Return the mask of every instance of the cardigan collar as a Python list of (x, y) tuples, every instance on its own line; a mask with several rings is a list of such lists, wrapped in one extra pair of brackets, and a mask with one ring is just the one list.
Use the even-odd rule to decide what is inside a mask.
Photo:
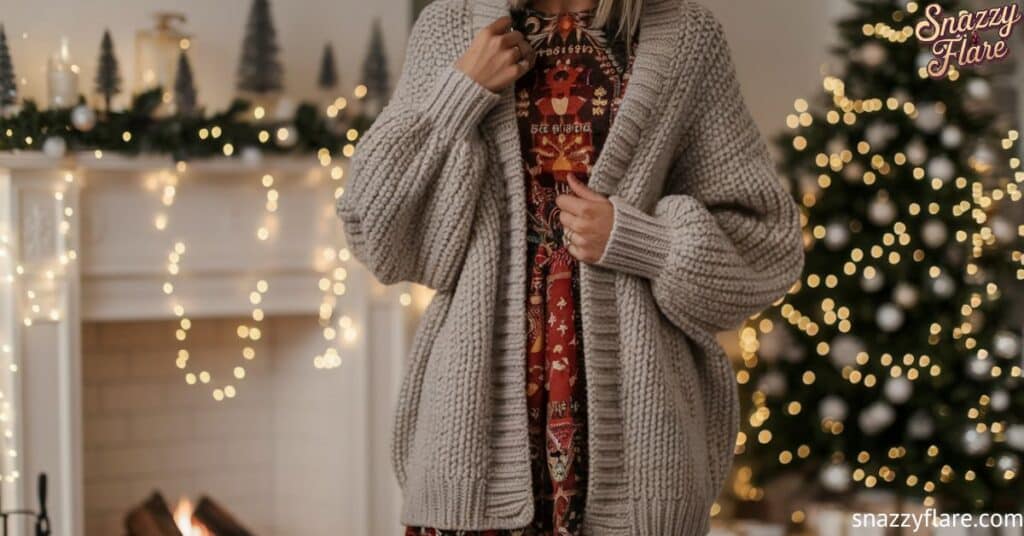
[[(647, 127), (660, 115), (657, 111), (664, 95), (672, 89), (673, 84), (665, 83), (665, 79), (679, 70), (678, 62), (687, 60), (673, 53), (679, 46), (681, 36), (687, 24), (682, 15), (689, 0), (644, 0), (641, 15), (637, 46), (629, 83), (622, 100), (618, 117), (632, 117), (636, 122), (618, 121), (613, 122), (604, 146), (591, 171), (589, 185), (598, 192), (608, 195), (613, 194), (619, 180), (624, 176)], [(508, 0), (470, 0), (472, 4), (472, 30), (473, 36), (492, 21), (510, 14)], [(497, 108), (507, 107), (509, 114), (496, 114), (514, 117), (511, 113), (514, 105), (510, 97)], [(625, 135), (627, 130), (641, 135)]]

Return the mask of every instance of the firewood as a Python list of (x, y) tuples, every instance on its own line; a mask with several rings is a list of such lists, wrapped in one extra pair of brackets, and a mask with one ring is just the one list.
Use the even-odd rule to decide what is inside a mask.
[(239, 523), (230, 513), (207, 496), (202, 496), (199, 501), (193, 513), (193, 519), (200, 522), (213, 536), (253, 536), (253, 533)]
[(129, 512), (125, 519), (125, 527), (128, 536), (182, 536), (177, 526), (165, 500), (159, 492), (154, 491), (150, 497), (143, 503)]

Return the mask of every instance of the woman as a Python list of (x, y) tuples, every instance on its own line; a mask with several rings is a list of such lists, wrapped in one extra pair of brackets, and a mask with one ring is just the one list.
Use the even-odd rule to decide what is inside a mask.
[(418, 330), (400, 395), (392, 458), (405, 497), (402, 518), (410, 534), (695, 535), (708, 531), (709, 510), (729, 470), (737, 427), (737, 403), (731, 367), (714, 337), (779, 298), (800, 274), (802, 250), (797, 210), (775, 176), (765, 146), (743, 102), (721, 27), (707, 10), (687, 0), (541, 0), (509, 6), (508, 0), (438, 0), (425, 9), (413, 29), (403, 75), (394, 97), (358, 146), (348, 187), (337, 206), (351, 250), (383, 282), (414, 281), (437, 290)]

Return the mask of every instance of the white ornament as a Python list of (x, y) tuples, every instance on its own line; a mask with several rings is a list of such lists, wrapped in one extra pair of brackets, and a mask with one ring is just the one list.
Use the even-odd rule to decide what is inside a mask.
[(92, 131), (96, 123), (96, 115), (93, 109), (85, 105), (78, 105), (71, 110), (70, 117), (72, 125), (78, 130), (84, 132)]
[(870, 67), (876, 67), (885, 62), (887, 55), (886, 48), (876, 41), (870, 41), (860, 47), (860, 61), (864, 64)]
[(835, 337), (832, 341), (829, 354), (834, 365), (841, 370), (844, 367), (856, 365), (857, 355), (865, 351), (864, 343), (858, 337), (848, 334), (843, 334)]
[(825, 245), (829, 250), (836, 251), (840, 250), (846, 246), (849, 242), (850, 236), (850, 232), (848, 226), (840, 222), (831, 222), (826, 227), (826, 234), (824, 240)]
[(918, 108), (918, 116), (915, 121), (918, 128), (927, 133), (934, 133), (942, 126), (944, 119), (943, 115), (938, 104), (934, 103), (923, 103)]
[(275, 137), (277, 145), (284, 148), (290, 148), (295, 146), (298, 141), (298, 134), (296, 129), (291, 126), (279, 127), (275, 132)]
[(893, 292), (893, 301), (897, 304), (905, 309), (912, 309), (917, 305), (919, 297), (919, 293), (916, 287), (904, 282), (900, 282), (895, 288)]
[(931, 281), (932, 290), (935, 295), (941, 298), (949, 298), (956, 292), (956, 285), (953, 279), (947, 273), (943, 273), (939, 276)]
[(1002, 358), (1009, 359), (1014, 359), (1020, 357), (1021, 349), (1019, 338), (1012, 332), (1006, 330), (995, 333), (993, 341), (993, 350), (996, 355)]
[(875, 270), (872, 275), (872, 277), (867, 277), (867, 275), (862, 274), (860, 282), (861, 288), (868, 293), (873, 293), (882, 289), (885, 284), (885, 278), (882, 272)]
[(871, 436), (876, 435), (893, 423), (895, 419), (895, 412), (891, 406), (884, 402), (875, 402), (862, 411), (858, 417), (858, 424), (861, 430), (867, 435)]
[(934, 58), (933, 54), (927, 51), (919, 52), (915, 59), (917, 69), (925, 68)]
[(261, 150), (252, 146), (247, 146), (242, 150), (240, 155), (241, 159), (245, 164), (252, 165), (256, 165), (262, 162), (262, 157), (263, 155)]
[(981, 100), (986, 100), (992, 97), (991, 89), (991, 85), (985, 80), (981, 78), (973, 78), (966, 84), (966, 89), (969, 96), (974, 99)]
[(899, 330), (903, 325), (905, 319), (905, 315), (902, 309), (894, 304), (890, 303), (886, 303), (879, 307), (876, 313), (876, 322), (883, 331), (891, 333)]
[(923, 410), (917, 410), (911, 417), (908, 423), (908, 427), (907, 432), (910, 437), (914, 439), (921, 440), (930, 438), (934, 433), (934, 422), (931, 416)]
[(997, 163), (998, 157), (992, 148), (983, 143), (979, 143), (974, 149), (968, 159), (969, 165), (979, 173), (986, 175), (990, 174)]
[(770, 397), (780, 397), (786, 393), (787, 382), (784, 375), (777, 371), (771, 371), (760, 378), (758, 385), (758, 389), (766, 395)]
[(843, 177), (847, 182), (855, 183), (861, 180), (865, 172), (863, 164), (858, 161), (853, 161), (845, 166), (842, 171)]
[(936, 219), (930, 219), (923, 224), (921, 231), (923, 243), (930, 248), (935, 249), (945, 246), (948, 238), (948, 233), (946, 225), (943, 221)]
[(1006, 443), (1012, 448), (1019, 451), (1024, 451), (1024, 425), (1018, 424), (1014, 424), (1007, 427), (1006, 434)]
[(44, 154), (52, 158), (60, 158), (66, 155), (67, 148), (67, 144), (65, 140), (58, 136), (52, 136), (45, 139), (42, 146), (42, 150)]
[(823, 468), (820, 474), (820, 480), (823, 486), (832, 493), (844, 493), (848, 491), (852, 482), (850, 466), (844, 463), (838, 463), (836, 464), (831, 464)]
[(992, 360), (987, 358), (982, 358), (975, 354), (968, 359), (966, 366), (966, 371), (968, 375), (974, 379), (980, 381), (992, 379), (991, 372), (994, 366)]
[(887, 226), (893, 222), (897, 215), (897, 209), (894, 203), (888, 197), (880, 196), (874, 199), (870, 204), (868, 208), (868, 218), (874, 224), (882, 227)]
[(948, 182), (955, 176), (955, 164), (945, 155), (939, 155), (928, 162), (927, 169), (928, 176), (938, 178), (944, 182)]
[(787, 345), (787, 340), (784, 329), (778, 328), (770, 331), (760, 336), (758, 340), (758, 346), (757, 355), (766, 362), (771, 363), (777, 362)]
[(951, 149), (959, 147), (963, 140), (963, 133), (961, 129), (954, 125), (950, 125), (943, 129), (940, 139), (944, 147)]
[(820, 401), (818, 411), (822, 420), (840, 421), (844, 421), (848, 414), (848, 407), (846, 402), (837, 396), (833, 395), (829, 395)]
[(966, 427), (961, 438), (961, 445), (965, 453), (972, 456), (977, 456), (985, 454), (990, 448), (992, 444), (992, 438), (989, 431), (981, 432), (977, 430), (976, 426), (972, 424)]
[(899, 133), (895, 126), (881, 121), (875, 121), (866, 128), (864, 138), (872, 148), (877, 151), (883, 149), (886, 144)]
[(999, 455), (996, 462), (997, 476), (1004, 479), (1008, 479), (1015, 478), (1020, 472), (1020, 459), (1016, 454), (1010, 453), (1006, 453)]
[(901, 405), (909, 400), (913, 392), (913, 385), (909, 380), (902, 376), (897, 378), (891, 378), (887, 380), (884, 389), (884, 394), (889, 401), (896, 405)]
[(281, 120), (290, 120), (294, 119), (296, 111), (296, 105), (294, 101), (287, 97), (280, 97), (277, 101), (274, 113), (274, 118)]
[(1014, 243), (1018, 237), (1018, 228), (1010, 221), (1001, 215), (998, 215), (992, 218), (990, 225), (994, 236), (1001, 245), (1008, 246)]
[(1005, 411), (1010, 408), (1011, 398), (1007, 391), (1001, 389), (993, 392), (990, 398), (990, 406), (994, 411), (1001, 412)]
[(906, 153), (908, 160), (912, 165), (919, 166), (925, 162), (928, 156), (928, 149), (921, 139), (915, 138), (906, 146)]

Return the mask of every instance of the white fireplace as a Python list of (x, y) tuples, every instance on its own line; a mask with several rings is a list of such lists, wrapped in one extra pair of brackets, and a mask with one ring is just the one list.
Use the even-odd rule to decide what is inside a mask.
[(116, 535), (126, 511), (158, 489), (171, 503), (209, 493), (258, 534), (397, 534), (398, 498), (388, 459), (391, 410), (410, 331), (429, 296), (420, 289), (381, 286), (347, 254), (332, 205), (344, 171), (304, 160), (267, 158), (257, 163), (222, 160), (176, 165), (168, 159), (111, 157), (90, 153), (63, 160), (33, 154), (0, 156), (0, 392), (0, 469), (4, 506), (36, 507), (35, 474), (46, 471), (50, 479), (49, 508), (56, 535)]

